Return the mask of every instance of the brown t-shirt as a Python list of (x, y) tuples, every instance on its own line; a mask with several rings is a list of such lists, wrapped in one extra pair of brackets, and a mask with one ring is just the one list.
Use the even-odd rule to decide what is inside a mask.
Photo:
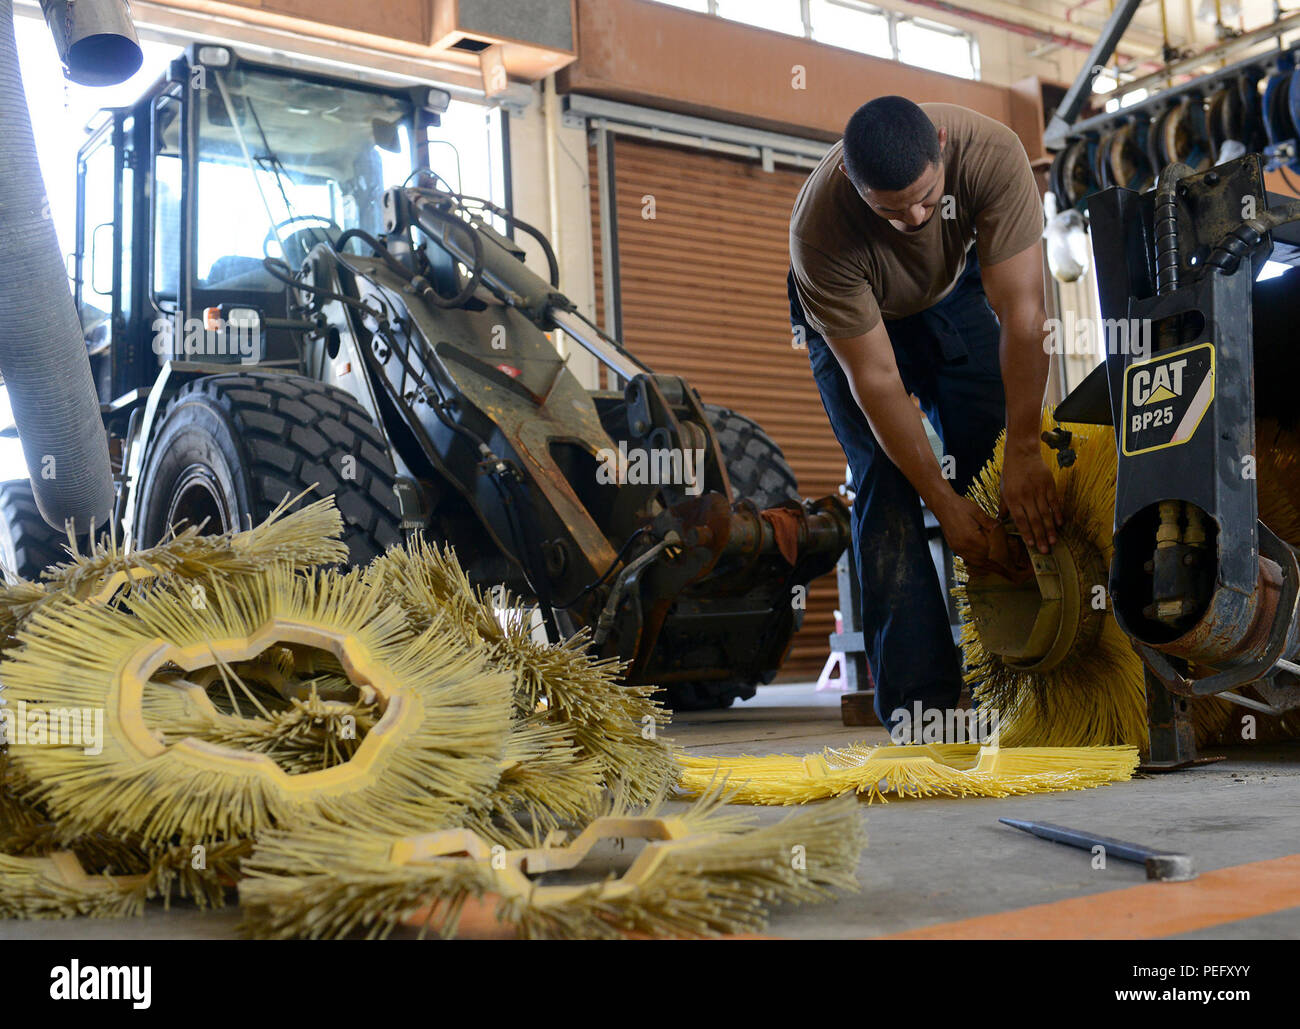
[(1042, 235), (1042, 200), (1023, 145), (1012, 130), (988, 117), (954, 104), (930, 103), (920, 105), (937, 128), (946, 127), (944, 197), (927, 223), (917, 233), (901, 233), (863, 201), (840, 168), (842, 142), (832, 147), (806, 181), (795, 202), (790, 225), (790, 253), (797, 293), (808, 323), (825, 337), (844, 338), (865, 334), (883, 318), (896, 319), (924, 310), (945, 296), (962, 272), (968, 247), (975, 241), (981, 266), (990, 266), (1024, 251)]

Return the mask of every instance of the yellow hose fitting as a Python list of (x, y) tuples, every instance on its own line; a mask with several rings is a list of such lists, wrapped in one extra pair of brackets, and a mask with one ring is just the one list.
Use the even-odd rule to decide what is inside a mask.
[(1187, 526), (1182, 540), (1188, 546), (1200, 548), (1206, 546), (1208, 539), (1203, 511), (1195, 505), (1189, 503), (1186, 507)]
[(1160, 524), (1157, 533), (1157, 549), (1167, 549), (1176, 545), (1181, 541), (1180, 516), (1183, 506), (1182, 501), (1168, 500), (1159, 502)]

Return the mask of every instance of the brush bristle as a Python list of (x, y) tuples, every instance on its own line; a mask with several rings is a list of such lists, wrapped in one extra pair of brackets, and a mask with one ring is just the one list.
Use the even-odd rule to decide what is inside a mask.
[[(673, 773), (670, 743), (661, 737), (669, 715), (652, 696), (653, 688), (627, 686), (622, 680), (623, 667), (618, 661), (593, 658), (586, 651), (588, 636), (584, 632), (553, 646), (536, 642), (525, 619), (517, 612), (499, 618), (496, 608), (513, 611), (512, 598), (498, 595), (495, 606), (488, 596), (473, 588), (450, 548), (440, 549), (419, 540), (403, 549), (393, 549), (369, 566), (368, 581), (386, 599), (400, 606), (414, 628), (443, 624), (467, 646), (486, 651), (490, 665), (508, 675), (514, 683), (514, 708), (520, 726), (540, 711), (543, 720), (559, 727), (572, 744), (567, 753), (551, 748), (542, 764), (530, 770), (525, 756), (501, 784), (503, 793), (492, 801), (493, 810), (503, 815), (518, 802), (544, 818), (546, 810), (590, 818), (602, 785), (617, 779), (642, 803), (657, 793)], [(556, 774), (565, 760), (570, 762), (563, 774)]]
[[(999, 740), (1005, 747), (1080, 747), (1132, 745), (1145, 752), (1148, 746), (1143, 664), (1107, 606), (1096, 638), (1078, 641), (1063, 661), (1047, 671), (1016, 668), (985, 649), (969, 613), (964, 562), (954, 562), (957, 584), (953, 591), (962, 624), (961, 635), (966, 681), (977, 704), (999, 712)], [(1044, 461), (1053, 474), (1061, 496), (1064, 521), (1057, 538), (1069, 548), (1078, 565), (1108, 569), (1113, 555), (1113, 526), (1118, 460), (1110, 427), (1060, 423), (1072, 433), (1076, 459), (1070, 467), (1060, 467), (1052, 451), (1043, 446)], [(967, 494), (994, 517), (999, 510), (1005, 434)], [(1212, 698), (1194, 698), (1190, 707), (1199, 740), (1207, 743), (1220, 731), (1228, 714), (1225, 702)], [(1083, 605), (1092, 604), (1094, 588), (1106, 583), (1081, 583)], [(1057, 425), (1050, 410), (1044, 412), (1044, 429)]]
[(769, 805), (803, 804), (826, 798), (854, 794), (870, 802), (886, 802), (891, 794), (898, 797), (961, 796), (999, 797), (1089, 788), (1130, 778), (1139, 760), (1134, 747), (1010, 748), (975, 744), (873, 745), (863, 743), (802, 757), (787, 755), (727, 758), (681, 756), (681, 788), (690, 795), (703, 794), (722, 780), (735, 785), (734, 802)]
[[(264, 834), (246, 866), (240, 889), (244, 934), (262, 938), (338, 938), (351, 935), (384, 937), (403, 924), (448, 937), (458, 934), (460, 909), (471, 899), (493, 898), (496, 919), (523, 938), (620, 938), (633, 932), (658, 936), (702, 936), (762, 930), (771, 907), (780, 903), (821, 901), (836, 891), (856, 889), (855, 870), (865, 841), (861, 818), (852, 802), (813, 807), (774, 825), (753, 829), (745, 817), (719, 806), (724, 797), (714, 790), (678, 818), (692, 835), (672, 848), (647, 879), (631, 890), (610, 890), (611, 880), (600, 875), (586, 887), (552, 898), (544, 886), (519, 894), (495, 874), (491, 859), (448, 858), (397, 865), (390, 858), (395, 839), (322, 827)], [(616, 816), (631, 814), (621, 793), (607, 811)]]
[[(323, 571), (301, 575), (285, 565), (258, 574), (213, 580), (205, 604), (196, 609), (184, 582), (167, 580), (133, 588), (129, 611), (87, 604), (63, 596), (42, 607), (20, 631), (21, 646), (0, 668), (6, 696), (24, 700), (35, 709), (84, 708), (107, 711), (102, 753), (95, 755), (73, 746), (23, 746), (10, 751), (18, 771), (32, 787), (33, 798), (43, 804), (69, 833), (137, 834), (147, 840), (233, 838), (308, 816), (389, 830), (438, 824), (469, 806), (496, 783), (510, 719), (510, 682), (445, 633), (412, 634), (398, 609), (383, 606), (375, 593), (362, 587), (360, 575)], [(143, 759), (122, 737), (115, 720), (121, 694), (121, 669), (129, 655), (161, 638), (179, 646), (250, 637), (276, 618), (350, 639), (386, 671), (407, 702), (397, 731), (404, 741), (347, 787), (289, 796), (256, 765), (210, 757), (204, 750), (172, 748)], [(150, 727), (167, 739), (178, 731), (156, 721)], [(144, 692), (168, 698), (171, 686), (150, 686)], [(157, 719), (163, 707), (145, 705), (146, 718)]]

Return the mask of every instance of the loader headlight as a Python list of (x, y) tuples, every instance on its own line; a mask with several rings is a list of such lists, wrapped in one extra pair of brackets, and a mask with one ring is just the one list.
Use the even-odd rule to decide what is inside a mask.
[(231, 65), (233, 57), (231, 52), (228, 48), (220, 46), (202, 46), (197, 49), (196, 57), (199, 64), (206, 66), (223, 68)]
[(439, 88), (428, 88), (423, 101), (423, 106), (428, 110), (434, 113), (441, 114), (448, 110), (451, 100), (451, 95), (447, 90)]

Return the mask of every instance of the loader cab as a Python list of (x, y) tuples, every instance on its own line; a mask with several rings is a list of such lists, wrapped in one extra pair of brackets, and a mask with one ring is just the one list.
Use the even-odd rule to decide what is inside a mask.
[[(312, 247), (354, 228), (376, 235), (383, 231), (382, 194), (428, 162), (429, 135), (448, 99), (443, 91), (380, 85), (246, 60), (225, 46), (191, 46), (134, 106), (101, 112), (79, 154), (77, 237), (71, 272), (102, 404), (131, 406), (131, 397), (149, 389), (166, 361), (275, 365), (299, 371), (302, 358), (294, 334), (274, 322), (287, 316), (285, 287), (263, 266), (264, 257), (278, 258), (296, 270)], [(230, 311), (256, 313), (256, 319), (225, 324)]]

